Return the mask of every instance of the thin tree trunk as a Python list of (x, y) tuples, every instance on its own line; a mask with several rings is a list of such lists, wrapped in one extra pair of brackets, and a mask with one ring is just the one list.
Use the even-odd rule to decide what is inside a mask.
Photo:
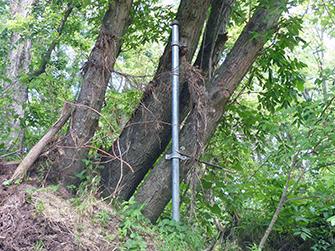
[[(9, 134), (7, 142), (5, 144), (7, 150), (22, 152), (23, 148), (24, 130), (21, 126), (21, 121), (24, 116), (24, 105), (28, 98), (28, 92), (27, 88), (20, 80), (20, 75), (23, 73), (28, 73), (31, 57), (31, 41), (28, 39), (22, 39), (21, 33), (14, 32), (11, 37), (11, 45), (13, 46), (9, 54), (9, 64), (7, 68), (7, 76), (10, 80), (10, 82), (4, 84), (5, 89), (8, 90), (8, 94), (12, 101), (10, 106), (8, 107), (6, 120), (9, 120)], [(12, 17), (19, 17), (25, 18), (29, 16), (31, 12), (33, 4), (36, 0), (10, 0), (10, 12)]]
[(317, 27), (316, 29), (316, 33), (318, 37), (319, 41), (319, 43), (318, 48), (316, 53), (317, 57), (318, 65), (319, 78), (321, 79), (322, 87), (322, 92), (323, 100), (326, 101), (327, 101), (328, 95), (328, 88), (325, 74), (324, 73), (324, 48), (323, 50), (324, 44), (324, 29), (322, 28), (318, 29)]
[[(180, 141), (181, 149), (189, 155), (197, 157), (201, 154), (204, 147), (215, 130), (224, 112), (225, 106), (233, 93), (257, 57), (257, 56), (272, 32), (286, 4), (286, 0), (277, 0), (267, 6), (260, 5), (255, 12), (252, 18), (246, 26), (232, 49), (218, 70), (215, 78), (211, 80), (208, 86), (208, 100), (203, 102), (208, 102), (204, 110), (206, 114), (199, 114), (200, 110), (194, 109), (188, 118), (181, 132)], [(136, 201), (144, 205), (143, 214), (154, 222), (159, 216), (171, 198), (171, 170), (169, 161), (162, 159), (152, 171), (147, 179), (139, 190), (136, 196)], [(192, 158), (182, 164), (181, 176), (184, 177), (194, 164)]]
[(122, 43), (122, 38), (130, 22), (130, 12), (133, 0), (114, 0), (110, 1), (109, 8), (102, 21), (102, 25), (99, 35), (87, 61), (83, 68), (83, 77), (82, 84), (78, 98), (76, 108), (71, 118), (71, 124), (69, 132), (66, 136), (59, 152), (61, 153), (55, 165), (61, 175), (61, 181), (65, 184), (72, 184), (77, 182), (77, 178), (73, 176), (83, 168), (83, 159), (87, 158), (88, 148), (87, 148), (98, 126), (99, 113), (103, 105), (105, 94), (108, 84), (116, 59), (119, 54)]
[[(109, 152), (111, 155), (115, 155), (120, 158), (113, 160), (107, 158), (103, 158), (104, 168), (102, 172), (103, 196), (108, 196), (112, 194), (117, 194), (120, 199), (129, 199), (134, 192), (136, 188), (165, 148), (169, 141), (170, 135), (170, 122), (171, 100), (170, 83), (171, 51), (169, 41), (160, 60), (158, 68), (153, 81), (149, 84), (139, 105), (126, 125), (121, 133), (119, 139), (115, 141)], [(191, 62), (195, 53), (201, 33), (203, 25), (205, 21), (210, 1), (208, 0), (182, 0), (179, 7), (177, 15), (177, 19), (180, 23), (181, 51), (182, 60), (181, 67), (185, 69)], [(133, 172), (128, 168), (124, 168), (121, 175), (121, 166), (123, 162), (120, 159), (130, 164), (135, 172)], [(185, 79), (183, 72), (181, 79)], [(181, 84), (185, 84), (182, 80)]]
[(292, 161), (285, 185), (282, 192), (281, 197), (278, 203), (278, 205), (272, 218), (270, 223), (263, 236), (259, 244), (259, 249), (263, 249), (266, 242), (276, 222), (283, 207), (287, 200), (289, 185), (290, 180), (291, 182), (291, 178), (292, 172), (295, 167), (297, 160), (297, 158), (298, 154), (295, 154), (292, 159)]
[(45, 72), (47, 65), (50, 61), (51, 55), (59, 41), (60, 38), (62, 34), (66, 23), (69, 17), (73, 10), (73, 5), (69, 3), (66, 8), (64, 12), (63, 17), (57, 29), (57, 36), (50, 44), (47, 50), (43, 55), (41, 59), (41, 62), (37, 69), (34, 70), (34, 71), (29, 74), (31, 80), (38, 77), (39, 76)]
[[(288, 184), (287, 182), (284, 188), (279, 202), (274, 214), (269, 225), (264, 234), (259, 244), (259, 248), (261, 251), (264, 247), (265, 243), (269, 236), (274, 226), (285, 203), (287, 199), (286, 195), (288, 190)], [(289, 182), (289, 177), (288, 180)]]

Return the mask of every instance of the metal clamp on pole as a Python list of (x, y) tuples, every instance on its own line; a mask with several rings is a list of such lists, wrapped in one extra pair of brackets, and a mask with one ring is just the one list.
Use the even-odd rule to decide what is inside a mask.
[(172, 160), (172, 219), (179, 222), (180, 218), (180, 211), (179, 213), (180, 201), (179, 182), (180, 172), (179, 163), (181, 156), (179, 153), (179, 24), (176, 19), (172, 24), (172, 40), (171, 44), (172, 50), (172, 109), (172, 153), (166, 156), (167, 158)]
[(170, 154), (166, 154), (165, 158), (166, 160), (170, 160), (176, 158), (180, 159), (181, 160), (186, 160), (190, 159), (189, 157), (182, 155), (179, 153), (175, 154), (177, 155)]

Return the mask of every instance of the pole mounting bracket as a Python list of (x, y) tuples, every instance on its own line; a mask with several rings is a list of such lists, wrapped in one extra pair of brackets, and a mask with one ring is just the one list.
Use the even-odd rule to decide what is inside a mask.
[(165, 159), (168, 160), (174, 159), (187, 160), (189, 159), (189, 157), (182, 155), (178, 153), (173, 154), (173, 153), (169, 154), (166, 154)]

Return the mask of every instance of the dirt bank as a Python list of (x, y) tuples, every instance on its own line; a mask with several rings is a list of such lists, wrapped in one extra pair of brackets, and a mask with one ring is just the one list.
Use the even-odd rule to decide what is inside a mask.
[[(116, 250), (119, 245), (117, 234), (119, 219), (112, 211), (102, 203), (95, 203), (86, 207), (85, 212), (79, 213), (71, 204), (68, 200), (64, 200), (59, 192), (48, 189), (38, 189), (34, 186), (33, 181), (18, 185), (7, 186), (3, 185), (4, 180), (9, 179), (15, 167), (6, 166), (0, 165), (0, 250), (5, 251), (56, 250), (74, 251), (81, 250)], [(96, 215), (102, 211), (111, 216), (103, 228), (99, 222), (94, 221)]]

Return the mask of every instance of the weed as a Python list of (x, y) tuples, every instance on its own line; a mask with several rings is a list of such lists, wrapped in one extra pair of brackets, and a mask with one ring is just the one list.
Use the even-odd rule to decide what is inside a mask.
[(252, 245), (248, 248), (250, 251), (261, 251), (261, 250), (258, 246), (257, 244), (254, 244)]
[(203, 240), (202, 242), (201, 236), (197, 230), (198, 229), (193, 229), (188, 226), (184, 224), (173, 221), (172, 220), (164, 219), (156, 226), (156, 231), (159, 232), (163, 241), (163, 246), (159, 248), (164, 251), (187, 250), (202, 250), (203, 244)]
[(123, 245), (122, 249), (127, 250), (146, 250), (147, 246), (146, 242), (143, 236), (150, 233), (150, 228), (148, 227), (149, 221), (142, 215), (141, 211), (143, 207), (138, 205), (132, 200), (131, 200), (123, 204), (123, 207), (121, 211), (123, 220), (120, 225), (119, 231), (119, 235), (121, 240), (125, 241), (124, 245)]
[(116, 236), (116, 235), (108, 233), (107, 231), (105, 234), (105, 237), (104, 237), (107, 241), (111, 243), (115, 240)]
[(107, 226), (110, 220), (111, 220), (111, 216), (109, 212), (106, 210), (101, 210), (95, 214), (94, 219), (95, 221), (99, 223), (103, 226)]
[(42, 214), (45, 209), (45, 207), (43, 201), (40, 201), (40, 200), (36, 202), (35, 207), (37, 213)]
[(33, 248), (33, 251), (41, 251), (45, 250), (44, 243), (42, 240), (37, 240)]

